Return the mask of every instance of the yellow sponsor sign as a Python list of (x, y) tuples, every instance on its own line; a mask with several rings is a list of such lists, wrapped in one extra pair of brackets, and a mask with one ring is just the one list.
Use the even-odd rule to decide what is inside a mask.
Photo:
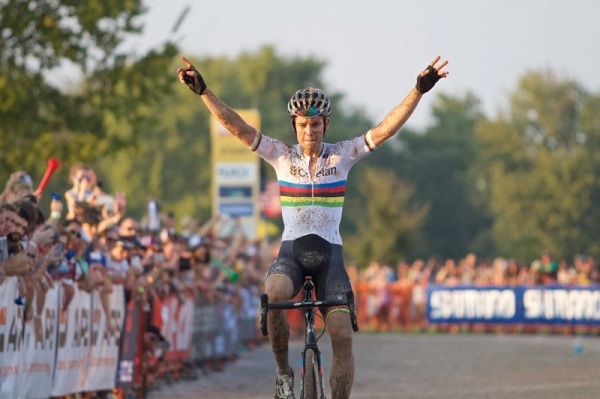
[[(211, 116), (210, 124), (211, 138), (211, 149), (213, 164), (213, 213), (218, 213), (238, 220), (247, 237), (252, 238), (257, 237), (258, 223), (260, 215), (259, 202), (259, 187), (260, 179), (259, 166), (260, 158), (221, 125), (215, 117)], [(235, 110), (248, 124), (260, 131), (260, 113), (256, 110)]]

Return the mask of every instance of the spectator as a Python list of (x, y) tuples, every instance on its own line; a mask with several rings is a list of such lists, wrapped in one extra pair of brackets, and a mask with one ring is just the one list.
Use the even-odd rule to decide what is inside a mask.
[(128, 258), (129, 256), (129, 251), (133, 249), (134, 247), (132, 243), (124, 240), (118, 240), (110, 252), (107, 263), (107, 268), (108, 274), (114, 283), (124, 283), (130, 266)]
[(564, 285), (570, 285), (576, 282), (577, 275), (575, 269), (569, 265), (565, 259), (563, 259), (558, 263), (557, 280), (558, 283)]
[(575, 257), (574, 267), (577, 273), (577, 283), (584, 286), (589, 285), (594, 281), (593, 273), (593, 269), (591, 259), (587, 256), (579, 255)]
[(22, 241), (27, 231), (28, 225), (27, 214), (19, 209), (16, 205), (8, 203), (3, 204), (5, 217), (7, 246), (9, 256), (14, 255), (23, 249)]
[(93, 198), (96, 181), (91, 169), (88, 165), (81, 163), (77, 163), (71, 166), (69, 174), (69, 179), (72, 187), (64, 193), (64, 197), (67, 204), (67, 213), (66, 218), (69, 219), (75, 218), (75, 206), (77, 202), (90, 202)]
[(129, 217), (125, 217), (120, 223), (118, 232), (121, 239), (125, 239), (133, 241), (137, 237), (138, 225), (134, 218)]
[(25, 171), (17, 171), (12, 174), (6, 184), (4, 191), (0, 195), (0, 203), (10, 203), (22, 200), (26, 197), (33, 195), (32, 179)]
[(541, 284), (547, 285), (556, 283), (558, 267), (558, 261), (554, 260), (549, 250), (544, 250), (541, 255), (540, 260), (540, 266), (538, 271)]

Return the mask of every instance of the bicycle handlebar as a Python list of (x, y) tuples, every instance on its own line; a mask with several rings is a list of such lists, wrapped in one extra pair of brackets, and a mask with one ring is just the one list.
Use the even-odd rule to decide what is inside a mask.
[(267, 294), (261, 294), (261, 330), (264, 336), (267, 336), (267, 314), (268, 310), (275, 309), (285, 310), (286, 309), (298, 309), (319, 307), (324, 306), (328, 307), (335, 306), (348, 306), (351, 320), (352, 328), (356, 333), (359, 329), (356, 314), (356, 309), (353, 292), (350, 289), (346, 294), (346, 298), (342, 299), (301, 301), (297, 302), (275, 302), (269, 303)]
[(342, 300), (340, 299), (338, 300), (321, 300), (311, 301), (289, 302), (273, 302), (267, 303), (267, 309), (288, 309), (307, 308), (325, 306), (347, 306), (348, 304), (346, 299)]

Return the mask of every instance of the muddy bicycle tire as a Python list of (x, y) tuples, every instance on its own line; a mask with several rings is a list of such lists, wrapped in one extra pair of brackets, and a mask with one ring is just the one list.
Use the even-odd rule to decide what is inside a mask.
[(320, 399), (319, 394), (320, 390), (319, 385), (318, 364), (316, 352), (313, 349), (307, 348), (304, 357), (303, 394), (300, 399)]

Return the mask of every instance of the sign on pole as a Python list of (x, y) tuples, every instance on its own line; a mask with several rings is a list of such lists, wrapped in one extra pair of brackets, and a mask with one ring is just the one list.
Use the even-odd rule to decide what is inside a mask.
[[(260, 214), (259, 203), (259, 184), (260, 180), (259, 165), (259, 157), (251, 151), (247, 147), (220, 124), (215, 117), (211, 116), (210, 126), (213, 167), (213, 212), (233, 218), (238, 220), (247, 238), (255, 238), (257, 234), (257, 227)], [(235, 110), (245, 121), (256, 129), (260, 131), (260, 113), (256, 110)]]

